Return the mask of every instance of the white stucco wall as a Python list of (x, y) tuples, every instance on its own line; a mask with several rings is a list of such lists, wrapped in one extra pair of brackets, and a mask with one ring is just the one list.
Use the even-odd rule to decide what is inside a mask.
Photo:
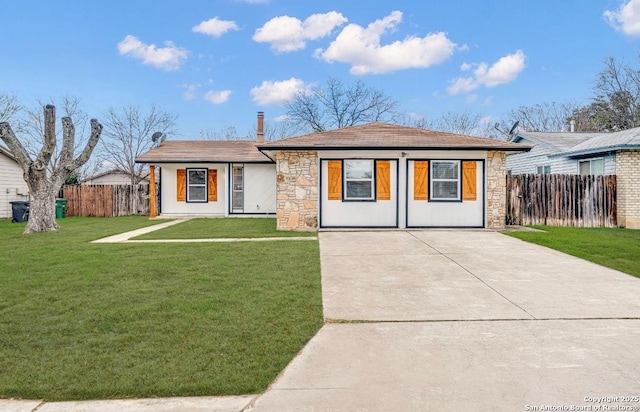
[[(160, 197), (162, 216), (226, 216), (239, 214), (230, 214), (229, 194), (230, 182), (230, 171), (232, 166), (244, 166), (244, 210), (241, 214), (271, 214), (276, 215), (276, 171), (275, 164), (255, 164), (249, 163), (241, 164), (235, 163), (231, 165), (226, 163), (209, 164), (205, 163), (165, 164), (160, 165), (161, 186)], [(218, 196), (216, 202), (177, 202), (177, 189), (176, 170), (181, 169), (200, 169), (198, 168), (217, 169), (217, 180)]]
[(398, 227), (397, 207), (398, 201), (398, 171), (398, 160), (390, 160), (390, 184), (391, 200), (363, 201), (352, 201), (328, 200), (328, 193), (329, 188), (328, 179), (328, 159), (323, 159), (320, 164), (321, 170), (321, 192), (320, 227)]
[[(398, 227), (415, 226), (456, 227), (480, 227), (486, 224), (483, 213), (486, 207), (486, 175), (485, 170), (487, 151), (470, 151), (382, 150), (365, 150), (363, 151), (319, 151), (318, 156), (320, 160), (319, 167), (322, 168), (321, 193), (320, 227), (333, 226), (385, 226), (379, 222), (389, 223), (393, 214), (393, 223), (388, 226), (395, 226), (395, 206), (397, 202)], [(334, 206), (327, 209), (327, 159), (348, 159), (350, 158), (377, 159), (396, 159), (398, 166), (398, 175), (395, 174), (395, 168), (392, 164), (392, 186), (392, 194), (398, 193), (398, 199), (390, 202), (394, 207), (367, 207), (366, 202), (331, 202), (348, 203), (344, 206)], [(413, 193), (412, 179), (407, 187), (407, 177), (412, 178), (412, 167), (408, 169), (409, 159), (440, 160), (479, 160), (476, 172), (478, 200), (462, 202), (437, 202), (421, 201), (425, 203), (411, 206)], [(339, 225), (334, 223), (350, 222), (350, 224)]]
[(0, 152), (0, 218), (10, 218), (12, 215), (12, 207), (10, 202), (17, 201), (29, 201), (27, 185), (23, 178), (23, 172), (19, 165), (12, 159)]
[[(224, 216), (227, 212), (226, 181), (227, 183), (228, 168), (228, 164), (203, 164), (161, 164), (161, 194), (160, 198), (161, 206), (161, 216)], [(217, 184), (218, 192), (217, 201), (204, 203), (182, 202), (177, 202), (177, 184), (176, 171), (179, 169), (198, 169), (196, 168), (213, 169), (217, 169)]]
[[(484, 223), (484, 216), (483, 209), (485, 197), (484, 192), (485, 185), (484, 182), (485, 178), (484, 167), (485, 162), (481, 161), (476, 161), (476, 184), (477, 196), (475, 201), (466, 200), (458, 201), (448, 201), (414, 200), (413, 192), (414, 182), (414, 160), (408, 160), (408, 175), (409, 189), (407, 199), (407, 227), (483, 227)], [(462, 174), (462, 164), (459, 164), (460, 174)], [(462, 200), (462, 186), (460, 186), (460, 197)]]
[(244, 213), (255, 214), (275, 214), (276, 210), (276, 168), (275, 164), (258, 164), (244, 163)]

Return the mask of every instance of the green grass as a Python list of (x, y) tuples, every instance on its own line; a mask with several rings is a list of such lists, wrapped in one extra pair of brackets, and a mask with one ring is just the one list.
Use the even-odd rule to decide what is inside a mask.
[(249, 238), (303, 236), (317, 236), (317, 232), (306, 232), (278, 231), (276, 228), (276, 218), (195, 218), (183, 223), (133, 238), (137, 240), (172, 239), (196, 239), (219, 238)]
[(506, 234), (523, 240), (541, 245), (614, 269), (627, 273), (640, 278), (640, 231), (617, 228), (579, 228), (534, 226), (545, 232), (521, 231), (508, 232)]
[(0, 221), (0, 398), (43, 399), (47, 401), (149, 397), (249, 394), (262, 392), (322, 325), (318, 241), (217, 243), (161, 244), (90, 244), (91, 240), (155, 223), (143, 217), (120, 218), (60, 218), (61, 231), (22, 236), (23, 225)]

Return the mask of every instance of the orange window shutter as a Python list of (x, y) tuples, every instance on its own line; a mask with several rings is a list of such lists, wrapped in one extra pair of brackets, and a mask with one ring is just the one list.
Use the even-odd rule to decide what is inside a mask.
[(477, 200), (477, 165), (476, 161), (462, 161), (462, 168), (463, 174), (462, 178), (463, 192), (463, 200), (473, 201)]
[(328, 164), (328, 200), (342, 200), (342, 162), (339, 160), (331, 160), (327, 162)]
[(377, 200), (391, 200), (390, 175), (390, 160), (376, 160), (376, 196)]
[(176, 174), (177, 178), (177, 201), (180, 202), (185, 202), (186, 200), (186, 169), (178, 169)]
[(414, 200), (428, 200), (428, 175), (429, 161), (414, 161)]
[(217, 201), (217, 170), (215, 169), (209, 169), (208, 172), (208, 201), (213, 202)]

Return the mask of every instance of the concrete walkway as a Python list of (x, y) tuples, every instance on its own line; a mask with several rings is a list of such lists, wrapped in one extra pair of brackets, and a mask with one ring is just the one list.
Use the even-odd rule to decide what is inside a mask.
[(171, 220), (131, 231), (126, 232), (93, 241), (92, 243), (118, 243), (125, 242), (134, 237), (135, 237), (169, 227), (189, 220), (191, 219), (177, 219), (175, 220)]
[(159, 239), (137, 240), (130, 240), (133, 238), (190, 220), (189, 218), (183, 218), (166, 222), (119, 234), (96, 240), (91, 243), (213, 243), (246, 242), (284, 241), (315, 241), (318, 237), (300, 237), (296, 236), (286, 237), (245, 238), (220, 238), (198, 239)]
[(256, 396), (230, 396), (228, 397), (194, 397), (120, 400), (96, 401), (52, 402), (5, 400), (0, 400), (0, 411), (5, 412), (238, 412), (244, 410)]
[(622, 395), (640, 396), (640, 279), (491, 231), (421, 231), (357, 232), (328, 232), (320, 234), (324, 315), (330, 319), (264, 395), (255, 400), (250, 411), (483, 411), (590, 410), (605, 405), (612, 410), (621, 405), (640, 410), (640, 402), (611, 399), (596, 403), (595, 399)]

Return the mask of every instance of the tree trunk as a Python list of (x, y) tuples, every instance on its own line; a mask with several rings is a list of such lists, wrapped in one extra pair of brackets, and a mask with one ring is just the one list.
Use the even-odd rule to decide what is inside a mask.
[(44, 109), (44, 140), (43, 145), (35, 160), (31, 159), (23, 144), (19, 141), (8, 123), (0, 121), (0, 138), (5, 142), (23, 171), (23, 177), (29, 188), (30, 195), (29, 218), (24, 233), (46, 232), (59, 229), (55, 216), (56, 209), (55, 198), (68, 176), (88, 161), (90, 156), (99, 140), (103, 126), (95, 119), (91, 119), (91, 134), (82, 152), (77, 158), (73, 159), (75, 143), (75, 128), (70, 117), (62, 117), (63, 131), (62, 147), (59, 157), (59, 162), (48, 176), (47, 167), (51, 161), (52, 155), (56, 147), (55, 118), (55, 106), (47, 105)]
[[(30, 193), (30, 202), (28, 223), (25, 229), (24, 233), (31, 233), (52, 231), (60, 228), (56, 221), (55, 216), (55, 201), (57, 192), (52, 191), (50, 186), (46, 187), (40, 187)], [(38, 186), (39, 185), (34, 185), (31, 187)]]

